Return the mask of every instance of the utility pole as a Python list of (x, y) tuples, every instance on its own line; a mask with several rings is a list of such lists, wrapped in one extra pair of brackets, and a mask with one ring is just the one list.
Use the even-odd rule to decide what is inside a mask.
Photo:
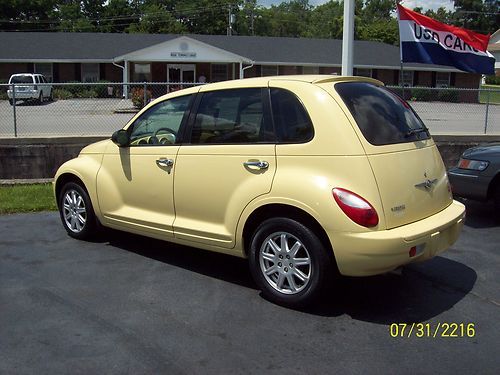
[(233, 13), (232, 15), (232, 6), (230, 5), (228, 5), (228, 23), (227, 34), (228, 36), (232, 36), (233, 32), (233, 28), (232, 26), (235, 21), (235, 17)]
[(354, 32), (354, 16), (355, 0), (344, 0), (344, 10), (343, 33), (342, 56), (342, 75), (346, 75), (350, 76), (353, 75), (353, 54)]

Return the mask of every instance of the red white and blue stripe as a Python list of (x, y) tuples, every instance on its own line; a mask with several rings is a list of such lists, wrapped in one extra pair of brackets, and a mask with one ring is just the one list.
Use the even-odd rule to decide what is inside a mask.
[(494, 74), (495, 59), (487, 50), (490, 35), (484, 35), (465, 29), (441, 23), (433, 19), (408, 9), (398, 4), (398, 10), (400, 42), (401, 61), (419, 63), (452, 66), (460, 70), (472, 73), (488, 74)]

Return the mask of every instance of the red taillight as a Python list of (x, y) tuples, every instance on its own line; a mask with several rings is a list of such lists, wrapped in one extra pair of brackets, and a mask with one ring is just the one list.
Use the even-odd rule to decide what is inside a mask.
[(378, 225), (379, 220), (377, 212), (370, 203), (358, 195), (350, 191), (340, 188), (334, 188), (332, 191), (334, 199), (342, 210), (351, 220), (360, 225), (366, 227), (374, 227)]

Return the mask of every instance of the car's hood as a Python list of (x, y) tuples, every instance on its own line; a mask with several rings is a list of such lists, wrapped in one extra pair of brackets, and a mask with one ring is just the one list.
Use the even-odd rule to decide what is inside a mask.
[(500, 143), (497, 143), (493, 144), (485, 145), (481, 145), (469, 149), (464, 152), (463, 155), (465, 158), (470, 159), (476, 157), (483, 157), (496, 154), (496, 155), (500, 156)]
[(110, 139), (106, 139), (95, 143), (93, 143), (85, 147), (81, 150), (80, 154), (103, 154), (105, 151), (108, 145), (112, 142)]

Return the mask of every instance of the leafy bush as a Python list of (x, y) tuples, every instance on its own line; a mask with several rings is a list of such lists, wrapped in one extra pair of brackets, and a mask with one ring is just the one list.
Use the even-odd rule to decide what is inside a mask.
[(88, 89), (86, 89), (79, 92), (77, 95), (78, 98), (98, 98), (98, 94), (96, 90), (92, 88)]
[(499, 85), (500, 85), (500, 76), (491, 75), (486, 77), (486, 84)]
[[(2, 100), (6, 100), (8, 99), (7, 94), (8, 86), (6, 85), (4, 86), (0, 86), (0, 99)], [(8, 82), (8, 80), (2, 79), (0, 79), (0, 84), (7, 84)]]
[(71, 82), (67, 82), (69, 83), (73, 83), (75, 84), (60, 86), (61, 90), (62, 89), (70, 92), (74, 98), (94, 98), (98, 97), (98, 92), (97, 94), (96, 86), (83, 84), (81, 82), (73, 81)]
[[(134, 107), (139, 108), (139, 109), (144, 107), (146, 103), (144, 103), (144, 89), (142, 88), (133, 88), (131, 91), (131, 99), (134, 106)], [(152, 95), (150, 90), (146, 90), (146, 99), (148, 103), (151, 99)]]
[(455, 103), (459, 102), (459, 92), (456, 90), (446, 89), (442, 89), (444, 90), (439, 90), (438, 95), (438, 101), (447, 102), (451, 102)]
[(81, 97), (80, 94), (82, 92), (90, 89), (90, 86), (86, 85), (82, 85), (81, 82), (73, 81), (67, 83), (74, 83), (74, 85), (67, 85), (61, 86), (61, 89), (68, 91), (72, 94), (73, 97)]
[(73, 95), (70, 91), (63, 88), (54, 88), (53, 91), (53, 97), (56, 99), (60, 100), (64, 100), (73, 98)]
[[(98, 81), (97, 83), (101, 84), (99, 85), (91, 86), (92, 88), (96, 93), (98, 98), (106, 98), (111, 96), (108, 93), (108, 87), (107, 83), (110, 83), (110, 81), (106, 81), (102, 80), (104, 81)], [(115, 91), (113, 86), (113, 92)]]
[(411, 92), (412, 100), (426, 102), (426, 101), (430, 101), (433, 99), (433, 95), (431, 90), (424, 88), (415, 88), (411, 90)]

